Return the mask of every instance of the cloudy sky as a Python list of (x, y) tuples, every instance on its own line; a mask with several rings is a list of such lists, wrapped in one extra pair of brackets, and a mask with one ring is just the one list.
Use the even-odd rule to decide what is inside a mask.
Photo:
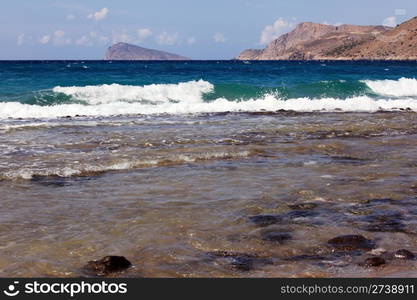
[(260, 48), (281, 34), (290, 31), (298, 22), (307, 21), (330, 24), (394, 25), (417, 15), (417, 0), (363, 0), (354, 6), (346, 1), (330, 0), (217, 0), (204, 1), (194, 0), (178, 0), (174, 1), (160, 0), (145, 1), (140, 0), (3, 0), (0, 12), (0, 59), (101, 59), (107, 47), (116, 42), (127, 42), (147, 47), (173, 52), (196, 59), (228, 59), (234, 57), (242, 50), (248, 48)]

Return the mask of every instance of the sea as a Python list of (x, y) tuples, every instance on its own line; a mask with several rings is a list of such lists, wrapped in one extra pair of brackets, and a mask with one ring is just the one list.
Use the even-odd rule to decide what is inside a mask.
[[(417, 260), (403, 260), (394, 253), (402, 248), (417, 253), (417, 62), (373, 61), (346, 62), (264, 61), (186, 61), (171, 62), (142, 61), (1, 61), (0, 67), (0, 277), (85, 277), (83, 266), (88, 262), (110, 255), (125, 256), (134, 266), (113, 277), (417, 277)], [(357, 244), (346, 246), (335, 245), (333, 238), (348, 235), (362, 235), (373, 247)], [(363, 262), (375, 256), (385, 259), (383, 266), (369, 266)]]

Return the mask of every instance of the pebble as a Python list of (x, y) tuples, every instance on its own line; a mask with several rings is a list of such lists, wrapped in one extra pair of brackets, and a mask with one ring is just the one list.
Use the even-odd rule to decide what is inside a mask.
[(385, 264), (386, 263), (385, 259), (384, 259), (380, 257), (370, 257), (372, 258), (367, 258), (363, 264), (366, 267), (377, 267)]
[(288, 241), (292, 239), (292, 235), (286, 232), (267, 231), (267, 232), (262, 233), (262, 240), (278, 244), (283, 244)]
[(131, 262), (126, 259), (125, 257), (121, 256), (107, 256), (99, 260), (94, 261), (90, 261), (84, 266), (84, 270), (97, 276), (103, 276), (108, 274), (121, 272), (127, 269), (132, 266)]
[(372, 241), (367, 239), (363, 236), (359, 235), (345, 235), (343, 236), (339, 236), (329, 240), (327, 243), (331, 247), (336, 250), (348, 250), (348, 251), (361, 249), (362, 250), (370, 250), (375, 248), (375, 243)]
[(415, 259), (415, 254), (405, 249), (402, 249), (395, 252), (394, 257), (398, 259), (410, 260)]
[(277, 224), (281, 222), (282, 221), (282, 217), (277, 215), (255, 215), (257, 216), (253, 216), (249, 217), (250, 222), (251, 222), (260, 227), (268, 227), (266, 226)]

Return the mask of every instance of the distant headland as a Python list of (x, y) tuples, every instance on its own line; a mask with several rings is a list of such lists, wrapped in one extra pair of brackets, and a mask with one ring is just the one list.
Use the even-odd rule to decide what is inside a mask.
[(105, 60), (191, 60), (190, 58), (184, 57), (179, 55), (157, 50), (145, 48), (130, 44), (126, 43), (118, 43), (109, 47), (105, 55)]
[(279, 37), (273, 41), (264, 49), (251, 49), (243, 51), (240, 55), (235, 58), (238, 60), (417, 60), (417, 17), (415, 17), (395, 27), (346, 25), (336, 26), (307, 22), (301, 23), (292, 31)]

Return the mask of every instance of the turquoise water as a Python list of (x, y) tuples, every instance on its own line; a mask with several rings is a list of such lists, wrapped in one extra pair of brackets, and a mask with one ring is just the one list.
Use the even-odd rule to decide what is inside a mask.
[[(243, 101), (253, 99), (261, 99), (267, 95), (272, 95), (278, 100), (284, 100), (300, 98), (319, 99), (325, 98), (344, 99), (358, 97), (369, 97), (376, 100), (397, 98), (402, 87), (394, 82), (388, 83), (392, 85), (390, 93), (385, 94), (367, 85), (364, 81), (398, 80), (402, 78), (416, 79), (417, 75), (417, 62), (255, 62), (245, 63), (237, 61), (183, 62), (123, 62), (91, 61), (48, 61), (44, 62), (0, 62), (0, 102), (16, 102), (41, 106), (78, 103), (89, 105), (95, 96), (92, 90), (90, 97), (79, 97), (68, 92), (60, 93), (52, 90), (56, 87), (78, 87), (80, 94), (85, 86), (95, 86), (97, 90), (103, 85), (110, 85), (114, 84), (133, 87), (146, 87), (153, 84), (164, 85), (199, 81), (200, 80), (211, 84), (209, 91), (203, 90), (197, 96), (208, 102), (222, 98), (232, 101)], [(116, 85), (111, 92), (116, 94), (112, 101), (125, 101), (147, 103), (146, 95), (139, 93), (122, 91)], [(412, 90), (409, 94), (399, 95), (409, 98), (417, 97), (417, 81), (409, 81), (408, 86)], [(185, 102), (178, 93), (188, 93), (187, 89), (177, 92), (177, 102)], [(162, 100), (170, 99), (169, 91)], [(294, 106), (295, 110), (302, 108)]]
[[(402, 248), (417, 253), (417, 174), (417, 62), (153, 62), (62, 61), (58, 62), (0, 62), (0, 277), (86, 277), (82, 267), (88, 262), (109, 255), (123, 255), (133, 263), (134, 268), (112, 276), (167, 277), (417, 277), (417, 260), (398, 260), (394, 253)], [(342, 251), (330, 247), (328, 241), (338, 235), (363, 235), (374, 246)], [(380, 256), (387, 262), (381, 268), (365, 268), (363, 262), (372, 256)]]

